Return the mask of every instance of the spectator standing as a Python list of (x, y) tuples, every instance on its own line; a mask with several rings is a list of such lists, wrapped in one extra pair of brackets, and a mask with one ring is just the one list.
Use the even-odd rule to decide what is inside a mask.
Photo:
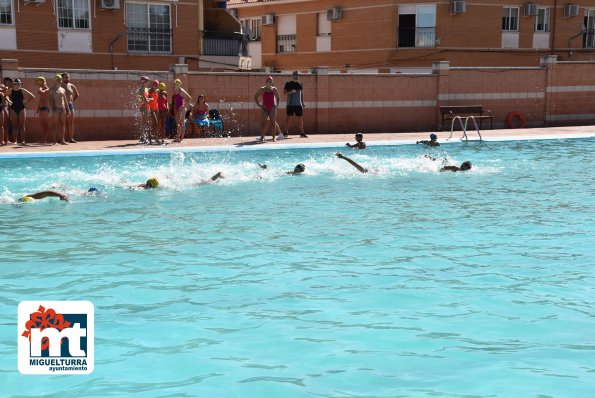
[(38, 117), (40, 122), (41, 129), (43, 134), (44, 143), (48, 145), (48, 134), (51, 130), (50, 121), (51, 115), (50, 117), (49, 94), (49, 88), (46, 83), (46, 79), (40, 76), (36, 79), (35, 83), (39, 86), (38, 90), (39, 100), (37, 110)]
[(21, 137), (21, 141), (24, 146), (26, 143), (26, 104), (36, 98), (33, 94), (27, 90), (21, 87), (22, 81), (18, 78), (13, 79), (13, 87), (10, 93), (10, 116), (13, 127), (13, 132), (15, 136), (15, 144), (19, 143), (18, 134), (20, 133)]
[(260, 132), (261, 134), (260, 141), (265, 143), (265, 134), (270, 128), (272, 136), (272, 141), (275, 141), (276, 121), (277, 110), (280, 98), (278, 90), (273, 84), (273, 80), (272, 76), (268, 76), (265, 81), (265, 86), (258, 89), (254, 97), (254, 100), (258, 108), (261, 108), (261, 125)]
[(61, 74), (56, 74), (54, 78), (56, 83), (49, 89), (49, 102), (52, 113), (52, 122), (54, 129), (53, 143), (58, 142), (63, 145), (66, 145), (65, 139), (66, 119), (66, 115), (68, 111), (68, 103), (65, 90), (62, 86), (62, 78)]
[(300, 137), (307, 138), (309, 137), (304, 133), (303, 122), (303, 110), (305, 107), (303, 100), (303, 85), (299, 80), (299, 75), (298, 71), (294, 71), (292, 75), (292, 80), (286, 82), (284, 89), (287, 99), (287, 113), (285, 123), (285, 137), (287, 138), (289, 134), (289, 129), (292, 119), (296, 118), (300, 135)]
[(68, 111), (66, 115), (66, 140), (71, 143), (75, 143), (77, 142), (74, 138), (74, 130), (75, 108), (75, 102), (78, 98), (79, 94), (78, 90), (74, 84), (70, 83), (70, 77), (68, 73), (65, 72), (61, 74), (62, 76), (62, 86), (65, 90), (67, 101)]

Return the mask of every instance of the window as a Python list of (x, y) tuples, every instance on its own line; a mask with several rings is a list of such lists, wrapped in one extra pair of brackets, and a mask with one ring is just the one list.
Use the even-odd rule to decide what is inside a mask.
[(535, 32), (548, 32), (550, 27), (549, 25), (550, 15), (550, 9), (548, 8), (538, 8), (538, 12), (535, 21)]
[(12, 0), (0, 0), (0, 24), (3, 25), (12, 25), (13, 23), (12, 10)]
[(317, 36), (330, 36), (331, 34), (331, 23), (332, 22), (327, 19), (327, 14), (326, 12), (325, 12), (318, 13), (318, 15)]
[(277, 53), (286, 53), (295, 52), (296, 50), (297, 37), (296, 36), (296, 15), (282, 15), (277, 18)]
[(84, 29), (90, 29), (89, 4), (89, 0), (57, 0), (58, 22), (58, 27), (61, 28)]
[(242, 32), (247, 35), (250, 41), (259, 41), (261, 37), (261, 18), (247, 18), (245, 19), (239, 19), (242, 26)]
[(503, 7), (502, 30), (504, 31), (518, 31), (519, 9), (518, 7)]
[(172, 53), (172, 48), (171, 40), (172, 36), (170, 6), (162, 4), (132, 3), (126, 2), (126, 19), (128, 30), (128, 49), (130, 52), (145, 53)]
[(583, 48), (595, 48), (595, 9), (589, 9), (586, 11), (586, 15), (584, 19), (584, 27), (586, 28), (583, 35)]
[(399, 7), (399, 12), (398, 21), (399, 25), (398, 30), (398, 47), (410, 47), (431, 48), (435, 46), (436, 10), (435, 5), (430, 5), (410, 6), (407, 5)]

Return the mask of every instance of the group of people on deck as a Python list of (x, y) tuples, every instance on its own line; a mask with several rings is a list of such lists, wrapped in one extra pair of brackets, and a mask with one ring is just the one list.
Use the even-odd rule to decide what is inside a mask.
[[(75, 85), (70, 82), (70, 75), (65, 72), (54, 75), (54, 84), (49, 87), (44, 76), (40, 76), (35, 79), (35, 85), (37, 86), (38, 104), (36, 112), (38, 116), (45, 144), (60, 144), (75, 143), (74, 134), (75, 102), (80, 95)], [(36, 95), (22, 87), (22, 81), (18, 78), (13, 79), (6, 77), (0, 87), (0, 145), (6, 145), (10, 143), (26, 145), (27, 141), (26, 130), (26, 104), (36, 99)]]
[(206, 136), (206, 129), (210, 126), (209, 113), (209, 106), (204, 95), (200, 94), (193, 106), (193, 98), (183, 87), (180, 79), (174, 80), (174, 90), (169, 100), (166, 83), (156, 80), (152, 81), (146, 76), (142, 76), (137, 98), (138, 98), (142, 129), (140, 140), (145, 143), (150, 143), (164, 144), (166, 137), (174, 139), (174, 142), (183, 142), (186, 133), (191, 134), (196, 130), (202, 137)]

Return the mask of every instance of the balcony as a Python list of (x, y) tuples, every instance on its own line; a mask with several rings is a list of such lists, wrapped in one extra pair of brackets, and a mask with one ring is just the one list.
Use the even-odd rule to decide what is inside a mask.
[(127, 31), (128, 35), (128, 51), (131, 53), (172, 54), (172, 29), (162, 29), (140, 28), (129, 27)]
[(398, 47), (432, 48), (435, 47), (435, 27), (426, 27), (422, 28), (408, 27), (400, 27), (398, 33)]
[(277, 35), (277, 53), (287, 53), (296, 51), (296, 34), (289, 34), (285, 35)]
[(208, 31), (202, 31), (203, 43), (203, 55), (224, 56), (248, 56), (247, 51), (247, 39), (243, 34), (239, 33)]

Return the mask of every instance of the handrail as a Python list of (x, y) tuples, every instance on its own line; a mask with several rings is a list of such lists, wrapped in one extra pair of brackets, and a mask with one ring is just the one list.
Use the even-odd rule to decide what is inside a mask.
[[(468, 137), (466, 133), (467, 129), (467, 125), (470, 118), (472, 120), (481, 142), (482, 141), (482, 137), (478, 126), (476, 120), (474, 116), (463, 116), (465, 117), (458, 116), (454, 116), (451, 122), (451, 132), (450, 136), (446, 139), (447, 141), (451, 139), (453, 135), (455, 122), (458, 120), (460, 125), (464, 135), (460, 139), (462, 142), (463, 138), (468, 142)], [(463, 119), (465, 120), (463, 124)]]

